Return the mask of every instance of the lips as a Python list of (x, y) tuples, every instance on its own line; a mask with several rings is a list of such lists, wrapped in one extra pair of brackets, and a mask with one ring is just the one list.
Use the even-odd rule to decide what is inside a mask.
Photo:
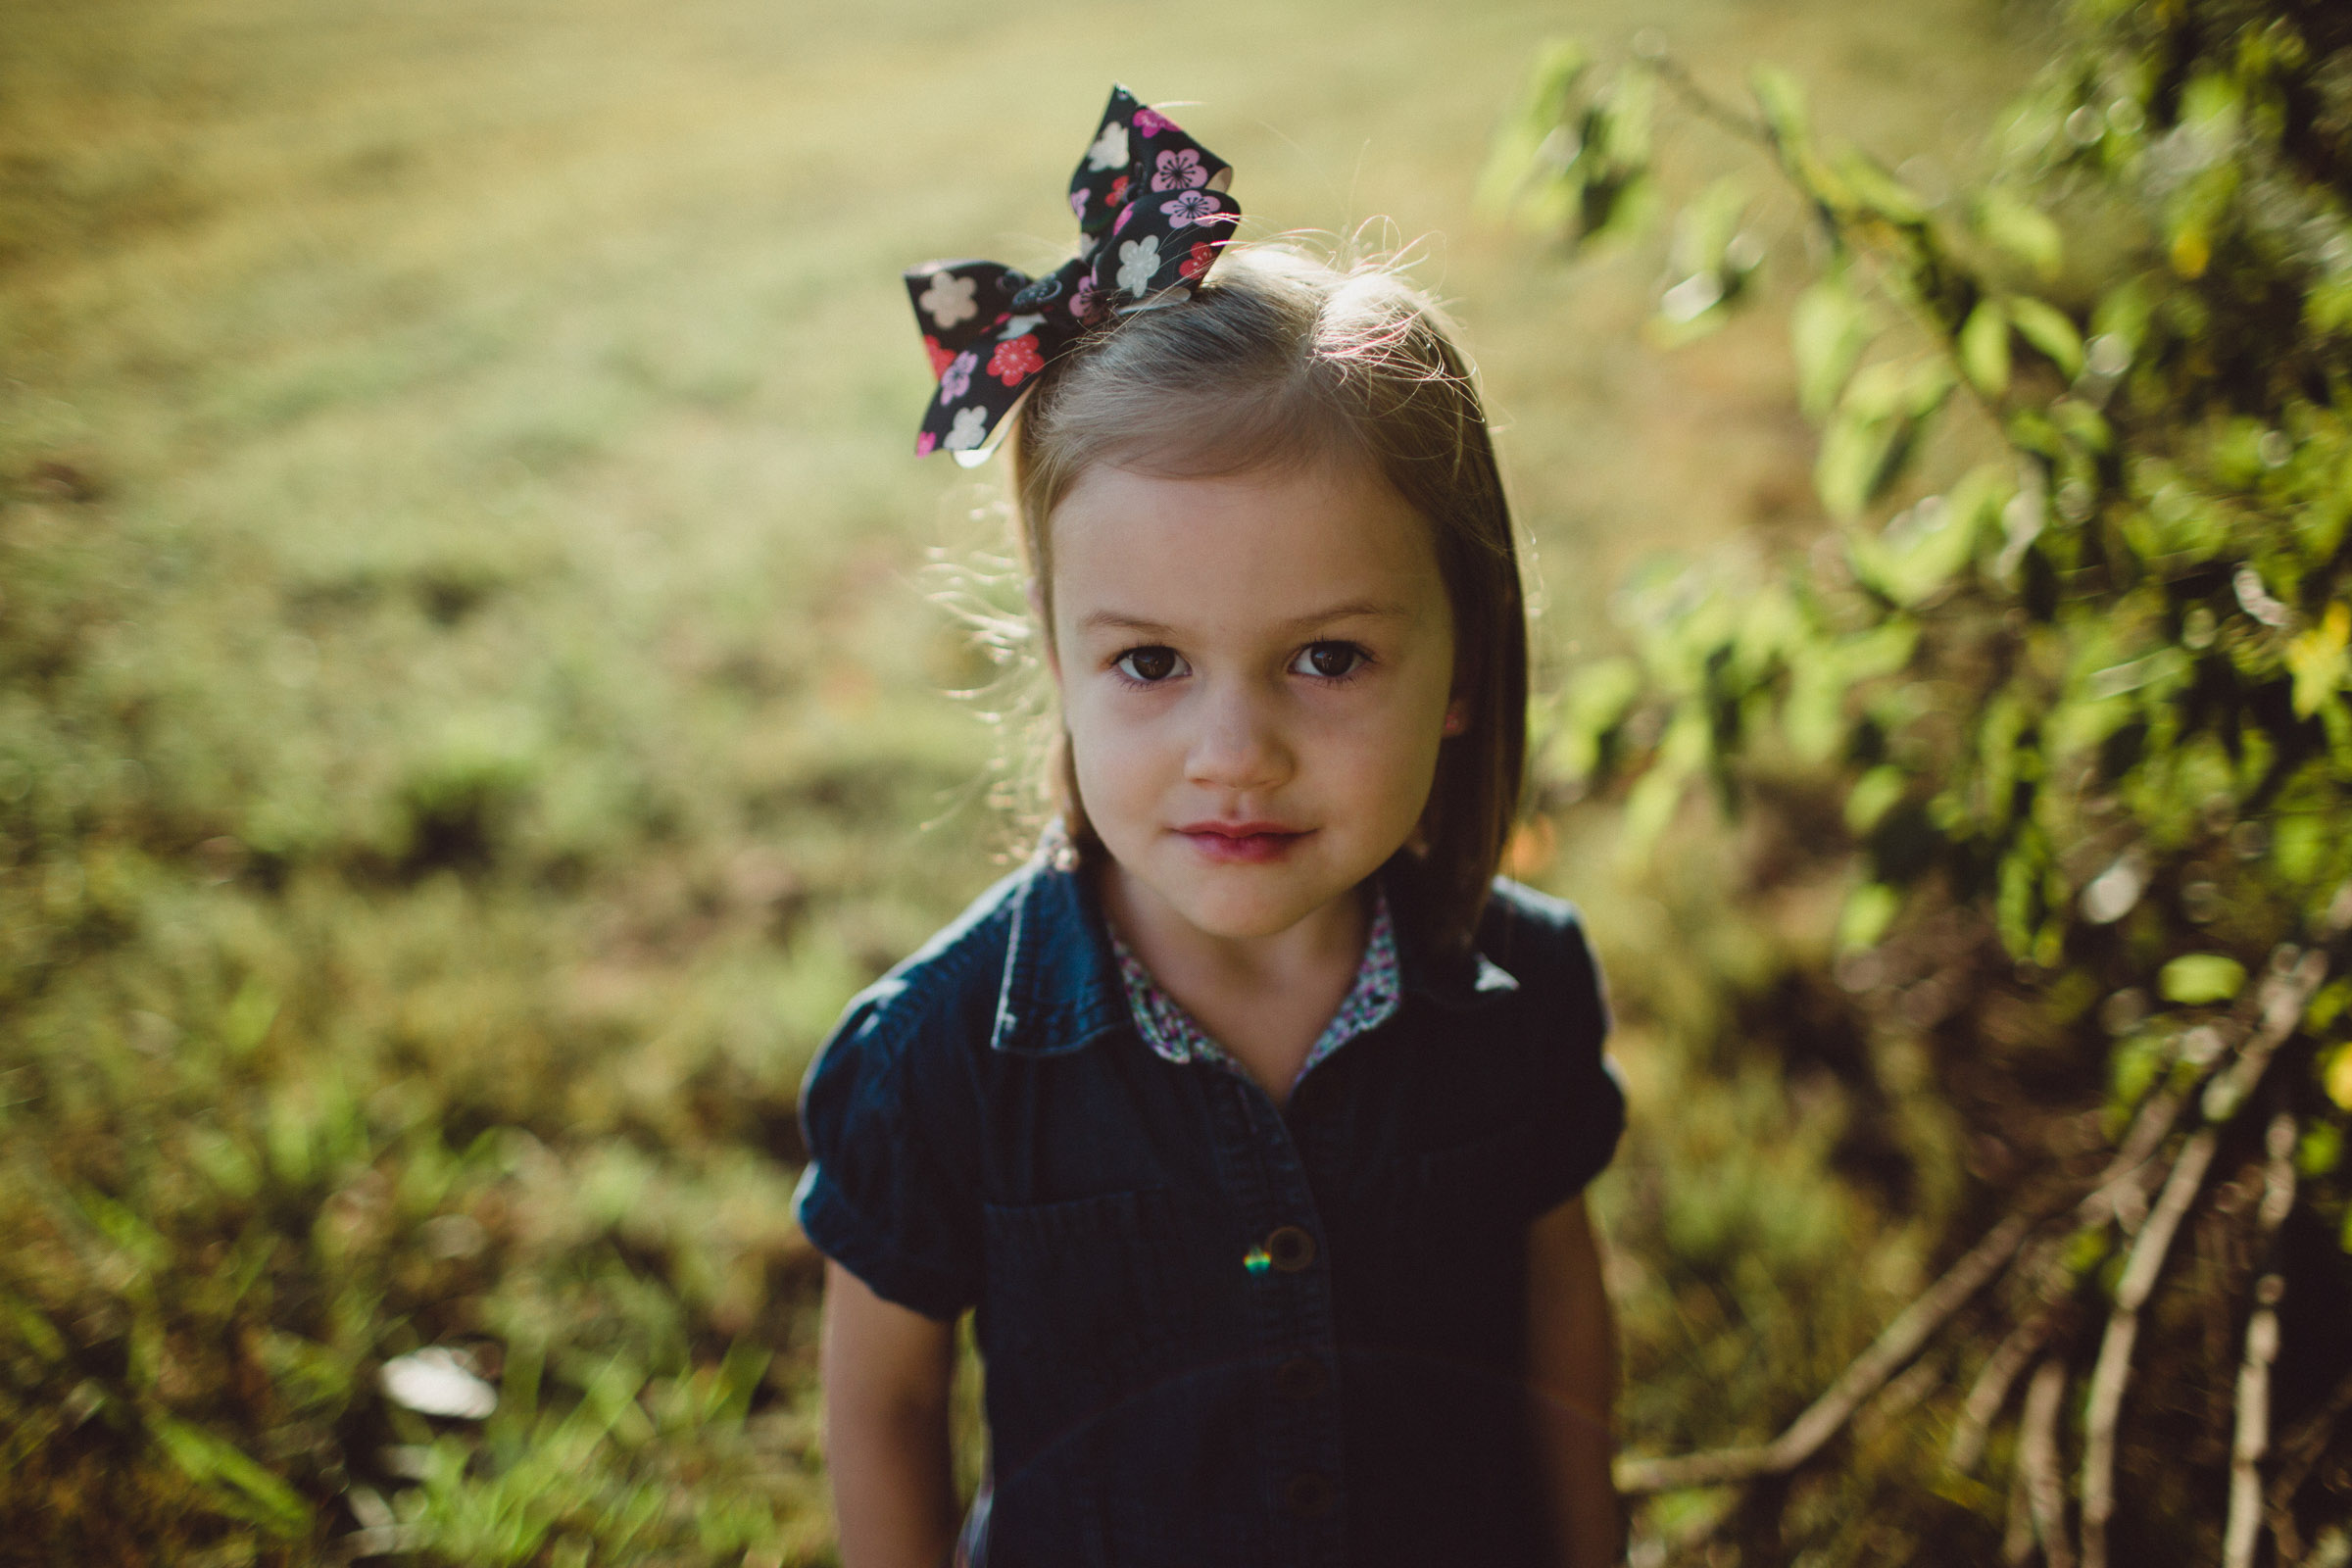
[(1295, 829), (1273, 821), (1205, 821), (1183, 825), (1175, 830), (1204, 858), (1222, 863), (1265, 863), (1280, 859), (1310, 835), (1312, 830)]

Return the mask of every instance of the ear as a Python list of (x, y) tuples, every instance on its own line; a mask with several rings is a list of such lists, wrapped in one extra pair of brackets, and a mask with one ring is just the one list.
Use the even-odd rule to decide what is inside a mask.
[(1058, 694), (1061, 687), (1061, 674), (1055, 641), (1053, 636), (1048, 608), (1040, 581), (1033, 577), (1025, 582), (1025, 596), (1032, 621), (1038, 637), (1044, 662)]
[(1464, 733), (1469, 727), (1469, 705), (1467, 699), (1456, 696), (1448, 705), (1445, 713), (1442, 730), (1443, 736), (1451, 737)]

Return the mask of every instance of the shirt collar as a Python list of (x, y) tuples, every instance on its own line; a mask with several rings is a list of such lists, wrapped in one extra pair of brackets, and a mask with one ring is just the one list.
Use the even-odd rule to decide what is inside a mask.
[[(1133, 1021), (1093, 880), (1081, 871), (1076, 851), (1057, 833), (1049, 835), (1009, 903), (1007, 940), (990, 1044), (999, 1053), (1039, 1056), (1072, 1054)], [(1518, 979), (1477, 950), (1447, 954), (1434, 951), (1420, 939), (1416, 921), (1401, 917), (1396, 920), (1399, 990), (1454, 1010), (1476, 1007), (1518, 990)], [(1399, 912), (1411, 907), (1414, 867), (1401, 852), (1380, 871), (1383, 893)]]
[[(1299, 1069), (1300, 1076), (1347, 1042), (1386, 1022), (1396, 1011), (1401, 998), (1394, 921), (1385, 890), (1376, 888), (1374, 907), (1364, 946), (1350, 988), (1310, 1049)], [(1146, 1045), (1163, 1058), (1180, 1063), (1205, 1058), (1231, 1063), (1228, 1054), (1180, 1004), (1168, 995), (1113, 929), (1109, 939), (1133, 1020)]]
[(1005, 952), (991, 1041), (993, 1050), (1026, 1056), (1074, 1053), (1127, 1023), (1127, 1009), (1104, 922), (1090, 879), (1080, 872), (1076, 852), (1060, 834), (1048, 835), (1011, 902)]

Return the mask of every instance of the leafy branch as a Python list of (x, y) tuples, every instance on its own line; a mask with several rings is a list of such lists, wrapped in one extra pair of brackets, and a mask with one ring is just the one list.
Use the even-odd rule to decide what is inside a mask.
[[(1751, 77), (1752, 110), (1728, 103), (1656, 50), (1607, 71), (1570, 44), (1545, 51), (1481, 182), (1487, 208), (1577, 251), (1634, 241), (1657, 218), (1661, 101), (1760, 150), (1827, 242), (1788, 310), (1799, 404), (1822, 427), (1814, 482), (1831, 528), (1828, 550), (1760, 577), (1718, 566), (1634, 596), (1634, 652), (1579, 674), (1545, 760), (1560, 796), (1618, 801), (1637, 844), (1655, 839), (1701, 778), (1729, 810), (1769, 808), (1760, 780), (1797, 778), (1838, 800), (1852, 873), (1837, 938), (1873, 1027), (1924, 1034), (1942, 1061), (2001, 1059), (1991, 1007), (2029, 1014), (2037, 1050), (2084, 1058), (2107, 1083), (2105, 1168), (2065, 1202), (2067, 1152), (2045, 1148), (2039, 1176), (1988, 1197), (2002, 1216), (1780, 1438), (1756, 1447), (1625, 1463), (1627, 1490), (1646, 1493), (1801, 1469), (1937, 1332), (1965, 1320), (1987, 1345), (1947, 1451), (1960, 1472), (1982, 1459), (2010, 1390), (2034, 1368), (2015, 1446), (2011, 1542), (2026, 1528), (2048, 1560), (2105, 1564), (2141, 1337), (2160, 1294), (2222, 1290), (2246, 1341), (2223, 1483), (2229, 1558), (2302, 1540), (2285, 1467), (2265, 1483), (2272, 1366), (2309, 1348), (2278, 1341), (2282, 1294), (2343, 1289), (2340, 1279), (2294, 1279), (2277, 1241), (2288, 1214), (2352, 1240), (2340, 1156), (2352, 1095), (2341, 946), (2352, 868), (2352, 321), (2351, 36), (2296, 5), (2242, 0), (2200, 7), (2079, 7), (2075, 42), (2019, 108), (2000, 168), (1967, 195), (1935, 202), (1868, 156), (1822, 147), (1795, 83), (1768, 68)], [(1756, 300), (1766, 255), (1737, 178), (1711, 185), (1680, 213), (1658, 335), (1687, 342)], [(2173, 1239), (2193, 1215), (2231, 1225), (2241, 1164), (2268, 1195), (2245, 1247), (2267, 1260), (2227, 1286), (2167, 1276)], [(1921, 453), (1986, 449), (1940, 492), (1923, 493)], [(1992, 936), (1956, 958), (1925, 933), (1959, 913)], [(2081, 1449), (2078, 1534), (2054, 1487), (2067, 1446)], [(1887, 1004), (1898, 982), (1945, 999), (1925, 1025)], [(1947, 411), (1962, 391), (1983, 417), (1955, 428)]]

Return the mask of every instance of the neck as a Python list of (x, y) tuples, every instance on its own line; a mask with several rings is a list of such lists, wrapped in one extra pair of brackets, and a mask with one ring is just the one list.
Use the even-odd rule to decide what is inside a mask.
[(1198, 986), (1250, 989), (1287, 984), (1298, 976), (1339, 965), (1352, 971), (1363, 951), (1369, 925), (1367, 889), (1359, 888), (1335, 899), (1279, 932), (1234, 938), (1201, 930), (1106, 856), (1099, 883), (1105, 912), (1123, 941), (1159, 982), (1178, 994)]

